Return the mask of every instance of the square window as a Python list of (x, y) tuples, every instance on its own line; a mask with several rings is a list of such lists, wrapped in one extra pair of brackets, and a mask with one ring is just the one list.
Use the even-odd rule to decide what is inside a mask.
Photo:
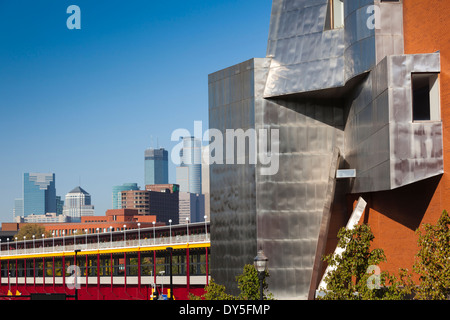
[(438, 78), (438, 74), (434, 73), (414, 73), (411, 75), (412, 81), (412, 99), (413, 117), (413, 121), (439, 121), (440, 119), (439, 85)]

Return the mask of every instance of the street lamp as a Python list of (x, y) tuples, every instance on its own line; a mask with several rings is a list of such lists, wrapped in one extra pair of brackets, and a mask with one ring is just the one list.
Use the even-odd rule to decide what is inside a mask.
[(208, 238), (207, 231), (207, 217), (205, 214), (204, 218), (205, 226), (205, 240), (206, 242)]
[(267, 268), (268, 259), (265, 255), (263, 251), (264, 250), (259, 250), (256, 257), (254, 259), (254, 265), (258, 273), (258, 276), (260, 284), (260, 300), (263, 300), (263, 282)]
[(109, 227), (110, 231), (110, 246), (112, 249), (112, 228), (114, 227), (111, 226)]
[(32, 235), (33, 241), (33, 253), (35, 253), (35, 235)]
[(123, 225), (124, 231), (123, 229), (124, 233), (124, 247), (126, 247), (126, 225)]
[(45, 234), (42, 234), (42, 252), (44, 253), (45, 252), (44, 249), (44, 244)]
[(99, 249), (99, 228), (96, 228), (97, 233), (98, 243), (97, 249)]
[(138, 245), (140, 248), (140, 225), (142, 225), (138, 222), (137, 224), (138, 228)]
[(84, 229), (85, 233), (85, 245), (87, 251), (88, 245), (87, 239), (88, 229), (87, 228)]
[(189, 241), (189, 217), (186, 217), (186, 220), (187, 224), (186, 222), (187, 228), (187, 244)]
[(26, 251), (26, 245), (25, 240), (26, 242), (26, 236), (23, 236), (24, 242), (24, 253), (28, 253)]
[(154, 242), (154, 246), (156, 244), (155, 233), (155, 226), (156, 222), (154, 221), (152, 222), (153, 226), (153, 230)]
[(169, 219), (169, 234), (170, 238), (169, 236), (170, 242), (171, 244), (172, 242), (172, 238), (171, 227), (172, 219)]
[(74, 244), (74, 250), (76, 250), (76, 238), (75, 238), (77, 231), (77, 230), (76, 228), (73, 232)]

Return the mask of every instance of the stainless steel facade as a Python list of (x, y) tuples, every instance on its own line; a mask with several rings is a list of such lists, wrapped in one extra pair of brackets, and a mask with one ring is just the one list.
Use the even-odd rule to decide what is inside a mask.
[[(279, 171), (273, 175), (261, 175), (262, 164), (214, 164), (210, 165), (211, 210), (212, 278), (230, 288), (235, 288), (235, 276), (242, 272), (243, 264), (252, 263), (258, 249), (262, 248), (269, 259), (270, 289), (278, 299), (307, 299), (312, 279), (317, 279), (318, 262), (327, 237), (329, 218), (332, 210), (346, 210), (344, 194), (390, 190), (443, 173), (442, 124), (438, 118), (433, 121), (414, 121), (412, 114), (412, 73), (438, 74), (440, 70), (440, 54), (403, 55), (402, 2), (382, 2), (374, 0), (344, 0), (344, 28), (326, 29), (330, 0), (274, 0), (272, 10), (266, 58), (253, 59), (209, 75), (209, 127), (223, 132), (227, 129), (257, 129), (279, 130)], [(356, 177), (345, 183), (337, 183), (329, 169), (356, 169)]]

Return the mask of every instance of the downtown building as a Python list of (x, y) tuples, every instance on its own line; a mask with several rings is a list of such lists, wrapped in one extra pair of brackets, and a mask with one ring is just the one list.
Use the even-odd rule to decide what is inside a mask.
[(168, 184), (168, 151), (163, 148), (158, 149), (154, 149), (150, 148), (150, 149), (145, 150), (144, 167), (144, 185)]
[[(275, 174), (265, 174), (266, 166), (259, 162), (255, 164), (234, 162), (210, 163), (212, 279), (235, 291), (235, 276), (241, 273), (244, 264), (251, 264), (259, 249), (263, 249), (269, 260), (269, 288), (277, 299), (313, 299), (325, 269), (321, 257), (336, 250), (338, 229), (347, 225), (358, 199), (363, 199), (363, 211), (358, 223), (369, 223), (375, 236), (374, 247), (383, 249), (388, 257), (381, 269), (394, 273), (400, 268), (411, 268), (417, 251), (416, 229), (424, 222), (436, 223), (444, 209), (450, 210), (448, 144), (445, 138), (450, 127), (450, 113), (446, 108), (450, 101), (449, 81), (450, 43), (447, 29), (450, 1), (310, 0), (273, 0), (266, 58), (252, 59), (209, 75), (209, 126), (223, 132), (223, 151), (226, 144), (225, 130), (229, 129), (256, 130), (262, 129), (278, 133), (278, 139), (270, 140), (269, 154), (279, 160), (279, 167)], [(340, 179), (343, 168), (352, 170), (346, 178)], [(258, 156), (267, 151), (257, 150)]]
[(168, 224), (171, 219), (173, 224), (179, 224), (179, 186), (176, 184), (158, 184), (156, 185), (146, 185), (146, 190), (130, 190), (121, 192), (121, 209), (136, 209), (139, 215), (146, 216), (156, 216), (156, 221)]
[(63, 211), (63, 215), (70, 218), (71, 222), (80, 222), (82, 216), (94, 216), (95, 212), (95, 209), (91, 202), (91, 195), (86, 191), (82, 188), (78, 186), (65, 195), (65, 203)]
[(176, 169), (176, 182), (180, 187), (180, 192), (187, 192), (197, 194), (202, 194), (202, 141), (192, 136), (182, 138), (183, 146), (180, 152), (180, 165)]
[(122, 205), (122, 201), (121, 197), (122, 191), (138, 190), (140, 189), (137, 183), (123, 183), (125, 184), (114, 186), (112, 188), (112, 209), (121, 209)]
[(23, 173), (23, 198), (15, 200), (15, 217), (33, 215), (44, 215), (48, 213), (56, 213), (58, 209), (55, 182), (55, 173)]

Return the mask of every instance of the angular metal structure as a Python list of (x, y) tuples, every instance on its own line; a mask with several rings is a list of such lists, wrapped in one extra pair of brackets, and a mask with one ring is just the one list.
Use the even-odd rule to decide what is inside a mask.
[[(253, 59), (209, 75), (209, 129), (217, 129), (225, 135), (227, 129), (279, 131), (279, 140), (272, 140), (272, 155), (279, 159), (279, 170), (273, 175), (261, 174), (266, 164), (246, 162), (240, 165), (225, 161), (210, 165), (211, 208), (212, 278), (235, 290), (235, 276), (241, 273), (244, 265), (250, 263), (261, 247), (269, 259), (270, 289), (278, 299), (306, 299), (317, 286), (314, 279), (320, 279), (320, 258), (325, 246), (328, 218), (332, 211), (346, 210), (344, 194), (390, 190), (443, 173), (442, 128), (438, 110), (438, 75), (440, 71), (440, 53), (405, 55), (403, 47), (402, 1), (381, 2), (377, 0), (273, 0), (268, 46), (266, 58)], [(355, 169), (357, 175), (346, 183), (337, 183), (330, 169)], [(428, 109), (424, 112), (420, 102), (429, 97)], [(265, 150), (258, 149), (258, 156), (264, 156)]]

